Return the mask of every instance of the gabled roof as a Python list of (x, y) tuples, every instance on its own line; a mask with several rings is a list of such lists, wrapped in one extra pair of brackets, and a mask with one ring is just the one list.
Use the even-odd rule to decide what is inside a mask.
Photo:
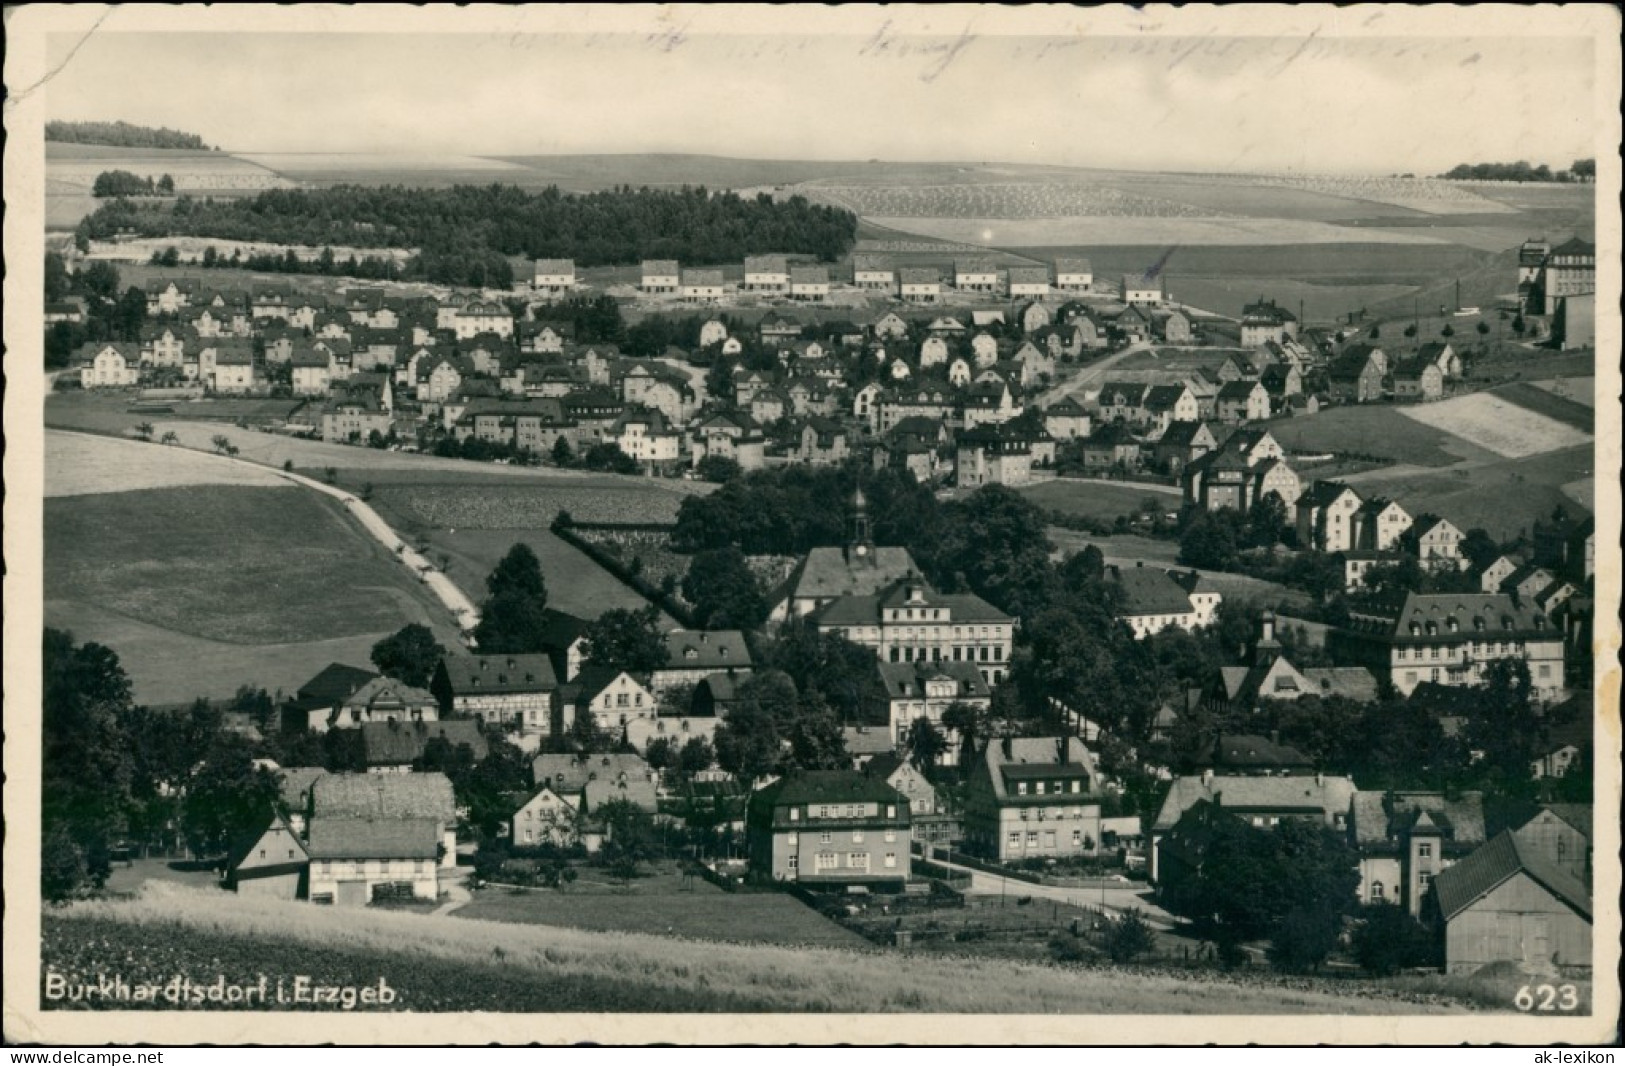
[(1559, 803), (1542, 804), (1541, 810), (1548, 811), (1568, 825), (1586, 837), (1588, 841), (1592, 839), (1593, 831), (1593, 807), (1589, 804)]
[[(1083, 794), (1093, 793), (1098, 787), (1098, 773), (1093, 755), (1079, 737), (1073, 736), (1052, 737), (996, 738), (988, 741), (982, 755), (982, 762), (990, 781), (996, 803), (1012, 799), (1013, 790), (1009, 785), (1009, 781), (1049, 777), (1060, 775), (1075, 778), (1081, 775), (1084, 779)], [(1022, 797), (1022, 802), (1032, 802), (1032, 797)]]
[(746, 273), (774, 273), (781, 274), (786, 273), (788, 269), (786, 255), (764, 255), (762, 256), (747, 256), (744, 260), (744, 269)]
[(1244, 401), (1249, 399), (1255, 390), (1264, 387), (1260, 381), (1247, 379), (1241, 379), (1228, 382), (1222, 385), (1219, 390), (1217, 396), (1220, 401)]
[(1187, 614), (1194, 611), (1189, 593), (1165, 571), (1159, 568), (1142, 566), (1128, 567), (1109, 566), (1106, 571), (1107, 580), (1118, 586), (1122, 594), (1120, 612), (1127, 616), (1155, 614)]
[(462, 696), (547, 692), (557, 689), (558, 683), (550, 657), (544, 653), (502, 655), (451, 655), (443, 659), (443, 666), (453, 694)]
[(1165, 831), (1173, 826), (1184, 812), (1201, 800), (1216, 801), (1225, 809), (1268, 810), (1314, 812), (1323, 816), (1346, 813), (1356, 789), (1351, 778), (1327, 776), (1248, 776), (1214, 775), (1210, 777), (1184, 776), (1175, 779), (1154, 824), (1154, 831)]
[(430, 742), (437, 738), (445, 740), (454, 750), (466, 744), (471, 749), (475, 762), (484, 758), (489, 750), (487, 742), (476, 721), (468, 720), (448, 720), (432, 722), (384, 722), (362, 723), (361, 732), (366, 761), (369, 766), (390, 766), (411, 765), (423, 756)]
[(909, 574), (918, 573), (918, 567), (906, 548), (889, 546), (873, 547), (864, 558), (849, 558), (843, 548), (824, 546), (811, 549), (793, 581), (794, 597), (820, 599), (872, 594), (884, 586)]
[(312, 820), (307, 828), (309, 856), (315, 860), (402, 859), (437, 859), (441, 840), (440, 825), (433, 819), (320, 817)]
[(1341, 498), (1346, 492), (1355, 492), (1352, 488), (1340, 482), (1317, 480), (1304, 493), (1299, 500), (1297, 506), (1301, 508), (1307, 506), (1324, 508)]
[(1591, 894), (1586, 886), (1566, 871), (1552, 864), (1532, 849), (1520, 844), (1509, 830), (1498, 835), (1476, 851), (1440, 872), (1433, 883), (1442, 918), (1449, 921), (1518, 873), (1523, 873), (1589, 921), (1593, 915)]
[(589, 702), (624, 675), (641, 685), (637, 677), (625, 670), (616, 667), (588, 664), (583, 667), (570, 684), (575, 690), (577, 702), (582, 703)]
[(575, 271), (575, 264), (573, 259), (537, 259), (534, 264), (534, 274), (541, 275), (553, 275), (566, 274), (573, 275)]
[(940, 284), (941, 278), (938, 268), (928, 267), (906, 267), (898, 271), (900, 282), (905, 285), (916, 284)]
[(295, 693), (295, 702), (308, 703), (332, 706), (342, 702), (368, 682), (381, 676), (376, 671), (335, 663), (331, 663), (302, 685)]
[(643, 260), (641, 271), (643, 276), (678, 276), (680, 272), (680, 266), (678, 260)]
[(456, 808), (451, 781), (441, 772), (415, 772), (404, 774), (329, 774), (315, 781), (311, 790), (313, 818), (433, 819), (444, 824), (454, 821)]
[(842, 804), (864, 802), (906, 806), (906, 799), (886, 782), (856, 771), (833, 770), (829, 771), (805, 771), (787, 776), (752, 795), (750, 803), (752, 811), (809, 804)]
[(709, 631), (678, 629), (666, 633), (663, 639), (669, 656), (666, 669), (705, 669), (709, 671), (725, 671), (731, 668), (750, 668), (751, 655), (741, 630), (723, 630)]
[(990, 695), (990, 691), (977, 666), (969, 662), (931, 662), (918, 661), (898, 663), (882, 662), (877, 664), (878, 673), (890, 699), (924, 699), (926, 682), (935, 679), (945, 679), (956, 684), (956, 698), (984, 698)]
[(1055, 274), (1092, 274), (1093, 270), (1090, 260), (1086, 258), (1070, 257), (1060, 257), (1055, 260)]
[(1386, 792), (1379, 790), (1362, 790), (1355, 793), (1351, 801), (1350, 820), (1355, 845), (1368, 848), (1397, 844), (1402, 836), (1418, 825), (1419, 816), (1426, 814), (1429, 823), (1454, 845), (1464, 849), (1481, 845), (1485, 839), (1485, 825), (1483, 793), (1474, 791), (1449, 796), (1439, 792)]
[(582, 791), (591, 780), (619, 781), (623, 775), (628, 780), (648, 781), (652, 779), (652, 771), (648, 763), (638, 755), (627, 753), (585, 755), (563, 754), (540, 755), (532, 761), (532, 775), (535, 785), (552, 787), (563, 799)]
[(1049, 268), (1044, 266), (1029, 266), (1013, 265), (1007, 269), (1010, 284), (1047, 284), (1050, 280)]

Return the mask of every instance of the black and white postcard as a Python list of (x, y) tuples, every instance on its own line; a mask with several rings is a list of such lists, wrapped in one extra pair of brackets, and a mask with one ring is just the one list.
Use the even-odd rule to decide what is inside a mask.
[(676, 6), (23, 6), (6, 9), (5, 1038), (14, 1043), (1512, 1043), (1611, 1043), (1619, 1011), (1620, 13), (1611, 7)]

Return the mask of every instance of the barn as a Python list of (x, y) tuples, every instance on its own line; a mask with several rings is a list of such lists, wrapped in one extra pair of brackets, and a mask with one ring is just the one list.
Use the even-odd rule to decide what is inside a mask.
[(1439, 873), (1433, 882), (1437, 917), (1444, 924), (1446, 969), (1451, 973), (1471, 973), (1489, 964), (1510, 962), (1532, 972), (1590, 971), (1591, 963), (1592, 901), (1587, 885), (1505, 831), (1462, 860)]

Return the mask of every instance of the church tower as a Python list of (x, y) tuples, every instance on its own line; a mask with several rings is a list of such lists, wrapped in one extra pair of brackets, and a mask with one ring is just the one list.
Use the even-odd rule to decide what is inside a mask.
[(873, 563), (874, 548), (871, 538), (866, 499), (860, 487), (855, 490), (852, 502), (852, 514), (850, 536), (847, 555), (849, 563), (862, 562)]

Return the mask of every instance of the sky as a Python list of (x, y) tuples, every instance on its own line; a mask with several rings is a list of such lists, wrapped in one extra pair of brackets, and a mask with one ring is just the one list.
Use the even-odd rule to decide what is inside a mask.
[(95, 35), (51, 34), (47, 61), (67, 63), (46, 88), (46, 111), (56, 119), (117, 119), (186, 130), (228, 150), (270, 152), (421, 152), (493, 155), (684, 152), (768, 159), (1019, 162), (1143, 170), (1437, 173), (1463, 161), (1531, 160), (1561, 167), (1594, 152), (1593, 44), (1584, 37), (1300, 37), (1034, 36), (681, 32), (631, 33), (122, 33), (113, 17)]

